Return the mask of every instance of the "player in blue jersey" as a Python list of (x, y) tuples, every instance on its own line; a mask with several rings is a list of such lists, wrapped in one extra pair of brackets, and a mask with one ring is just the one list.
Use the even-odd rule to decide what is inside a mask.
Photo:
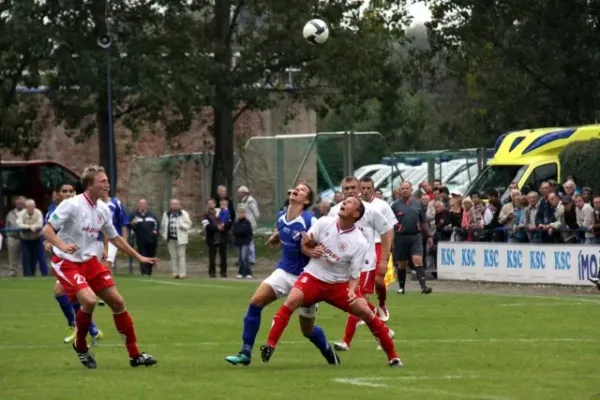
[[(127, 229), (125, 229), (130, 223), (128, 215), (122, 204), (116, 197), (103, 199), (108, 205), (111, 212), (112, 213), (113, 225), (120, 236), (121, 235), (127, 241)], [(108, 241), (106, 251), (106, 258), (107, 268), (113, 269), (118, 249)]]
[[(260, 325), (262, 309), (280, 298), (288, 295), (305, 266), (308, 264), (309, 258), (303, 254), (301, 249), (302, 233), (307, 232), (316, 220), (312, 214), (306, 210), (311, 207), (315, 193), (307, 183), (301, 183), (289, 194), (289, 204), (286, 210), (279, 212), (276, 231), (266, 244), (279, 243), (281, 248), (281, 258), (275, 271), (260, 284), (251, 298), (247, 312), (244, 318), (242, 337), (243, 344), (241, 351), (237, 355), (225, 357), (226, 361), (233, 365), (249, 365), (251, 361), (251, 354)], [(336, 365), (341, 362), (333, 347), (328, 342), (322, 329), (314, 324), (316, 311), (316, 304), (306, 308), (300, 308), (299, 314), (301, 331), (320, 351), (329, 364)]]
[[(67, 320), (68, 326), (67, 334), (63, 341), (66, 344), (73, 342), (76, 336), (75, 321), (75, 314), (79, 308), (79, 304), (72, 304), (65, 293), (63, 288), (57, 280), (54, 289), (55, 298), (58, 303), (61, 310)], [(56, 202), (50, 205), (45, 217), (44, 224), (45, 226), (56, 208), (61, 201), (74, 197), (76, 194), (74, 187), (71, 183), (61, 183), (56, 189)], [(91, 343), (94, 344), (103, 338), (103, 334), (92, 321), (89, 329), (89, 333), (91, 337)], [(52, 252), (52, 246), (47, 242), (43, 242), (45, 250)]]

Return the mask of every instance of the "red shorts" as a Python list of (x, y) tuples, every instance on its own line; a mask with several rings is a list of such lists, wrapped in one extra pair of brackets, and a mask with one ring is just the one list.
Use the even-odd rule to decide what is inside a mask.
[(376, 270), (372, 270), (370, 271), (365, 271), (360, 273), (360, 285), (359, 283), (360, 292), (366, 295), (374, 293), (375, 288), (375, 284)]
[(376, 264), (375, 264), (378, 269), (379, 265), (379, 264), (381, 260), (381, 250), (382, 246), (381, 243), (375, 243), (376, 257)]
[(95, 256), (88, 261), (79, 263), (66, 260), (53, 255), (51, 259), (52, 270), (54, 275), (60, 283), (71, 302), (76, 301), (76, 294), (80, 291), (89, 287), (96, 293), (104, 289), (115, 285), (114, 281), (110, 272)]
[[(350, 312), (350, 305), (348, 299), (349, 287), (348, 282), (334, 283), (326, 283), (307, 273), (303, 272), (298, 278), (294, 286), (302, 291), (304, 296), (302, 307), (308, 307), (312, 305), (323, 301), (345, 312)], [(360, 289), (357, 289), (356, 294), (357, 297), (362, 297)]]

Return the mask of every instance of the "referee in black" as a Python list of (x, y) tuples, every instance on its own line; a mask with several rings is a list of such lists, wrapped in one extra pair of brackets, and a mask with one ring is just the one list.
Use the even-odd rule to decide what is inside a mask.
[(425, 270), (423, 266), (423, 234), (427, 238), (426, 242), (427, 246), (432, 246), (433, 242), (429, 232), (425, 214), (421, 202), (412, 198), (412, 184), (409, 182), (403, 182), (399, 188), (400, 195), (399, 199), (392, 203), (391, 207), (397, 218), (397, 223), (394, 228), (394, 235), (393, 258), (399, 284), (400, 287), (399, 294), (404, 294), (409, 258), (412, 260), (421, 289), (421, 294), (430, 294), (433, 290), (426, 285)]

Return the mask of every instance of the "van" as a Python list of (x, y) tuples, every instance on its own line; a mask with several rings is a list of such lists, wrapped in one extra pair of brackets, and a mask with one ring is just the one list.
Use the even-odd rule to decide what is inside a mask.
[(563, 148), (568, 144), (573, 142), (600, 138), (600, 125), (589, 125), (575, 128), (556, 127), (525, 130), (506, 133), (497, 139), (494, 150), (494, 157), (476, 178), (467, 190), (467, 194), (478, 193), (483, 199), (487, 199), (488, 193), (494, 189), (498, 191), (502, 200), (506, 200), (509, 195), (507, 188), (511, 182), (516, 182), (524, 194), (533, 190), (538, 190), (542, 182), (550, 180), (560, 181), (561, 170), (558, 156)]
[(80, 180), (80, 175), (73, 171), (67, 167), (52, 161), (36, 160), (34, 161), (1, 161), (0, 166), (2, 189), (3, 213), (0, 217), (0, 226), (3, 226), (3, 221), (6, 215), (12, 208), (14, 204), (14, 199), (18, 196), (24, 196), (32, 199), (36, 202), (36, 206), (45, 214), (52, 201), (52, 193), (56, 186), (63, 182), (71, 182), (78, 193), (82, 192)]

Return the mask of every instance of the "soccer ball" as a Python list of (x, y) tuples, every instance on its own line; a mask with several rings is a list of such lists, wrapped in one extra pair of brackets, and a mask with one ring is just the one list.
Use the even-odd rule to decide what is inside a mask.
[(319, 19), (313, 19), (306, 23), (303, 29), (303, 35), (306, 40), (312, 44), (322, 44), (328, 39), (329, 35), (329, 29), (326, 23)]

